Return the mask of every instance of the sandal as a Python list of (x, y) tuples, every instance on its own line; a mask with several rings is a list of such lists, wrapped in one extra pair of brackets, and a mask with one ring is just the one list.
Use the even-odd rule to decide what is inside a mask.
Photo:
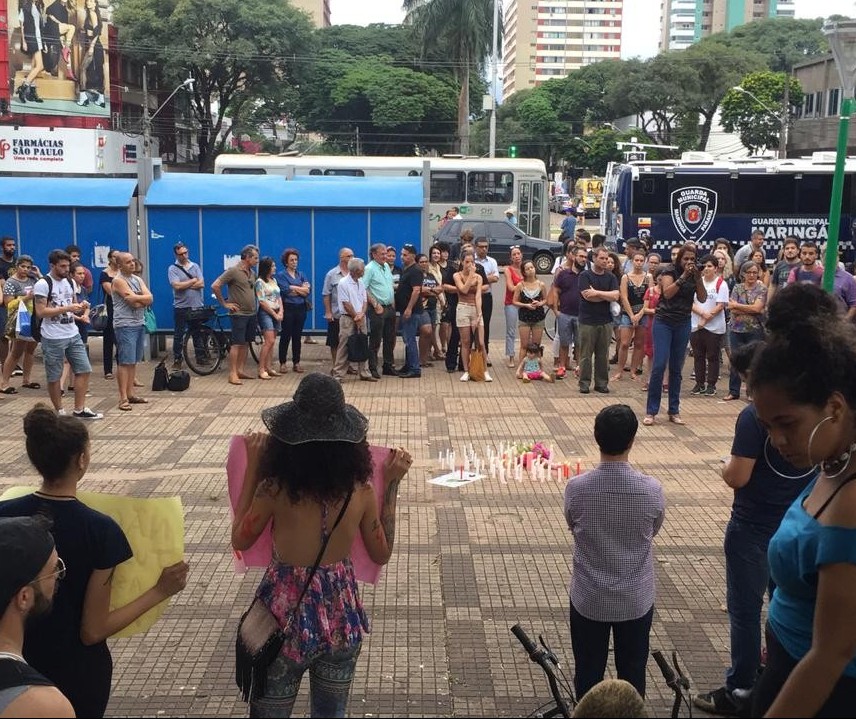
[(123, 401), (118, 405), (118, 409), (122, 411), (131, 411), (132, 409), (130, 402), (131, 401)]
[(107, 373), (104, 375), (104, 379), (107, 380), (111, 380), (115, 379), (115, 377), (113, 373)]
[(258, 374), (258, 378), (262, 380), (269, 380), (273, 378), (266, 372), (261, 372)]
[(267, 374), (272, 377), (276, 377), (281, 376), (281, 373), (271, 368), (270, 368), (266, 370)]
[(27, 382), (29, 383), (24, 383), (22, 384), (22, 388), (37, 390), (41, 388), (41, 385), (37, 382)]
[(17, 389), (11, 386), (9, 386), (4, 389), (0, 389), (0, 393), (6, 394), (9, 395), (13, 395), (18, 393)]
[(669, 415), (669, 422), (679, 425), (685, 425), (686, 423), (680, 416), (679, 414)]
[(304, 373), (305, 371), (299, 364), (295, 364), (293, 367), (293, 371), (296, 373)]
[(655, 424), (655, 417), (651, 415), (646, 415), (643, 420), (642, 424), (646, 426), (650, 426)]
[(149, 402), (148, 400), (142, 397), (134, 396), (128, 397), (128, 403), (132, 404), (148, 404)]
[(616, 374), (611, 377), (612, 381), (618, 381), (622, 380), (623, 376), (621, 372)]
[(726, 394), (722, 399), (722, 401), (733, 401), (739, 399), (739, 398), (731, 394)]

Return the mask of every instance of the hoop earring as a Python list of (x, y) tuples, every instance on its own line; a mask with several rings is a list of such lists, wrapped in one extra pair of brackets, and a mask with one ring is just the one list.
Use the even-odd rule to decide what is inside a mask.
[(786, 480), (794, 480), (803, 479), (810, 476), (819, 470), (818, 465), (812, 465), (805, 474), (790, 476), (778, 471), (771, 461), (769, 455), (769, 448), (771, 445), (771, 441), (769, 435), (768, 435), (765, 441), (763, 451), (764, 458), (770, 470), (780, 477)]
[(819, 421), (815, 426), (810, 434), (808, 441), (807, 450), (807, 457), (810, 464), (814, 465), (812, 458), (811, 450), (814, 438), (819, 428), (824, 422), (832, 420), (834, 418), (831, 416), (827, 416)]

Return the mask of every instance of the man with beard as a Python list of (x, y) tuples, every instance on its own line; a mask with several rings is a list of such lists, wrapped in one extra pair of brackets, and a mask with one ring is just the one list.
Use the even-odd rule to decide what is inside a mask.
[(776, 291), (780, 289), (786, 285), (791, 271), (800, 264), (800, 248), (798, 240), (793, 237), (788, 237), (784, 240), (783, 247), (783, 257), (775, 265), (770, 275), (770, 284), (768, 288), (767, 304), (771, 301)]
[(65, 573), (65, 566), (57, 554), (47, 520), (41, 517), (18, 517), (14, 518), (0, 518), (0, 554), (4, 559), (3, 570), (0, 574), (0, 606), (3, 610), (0, 620), (0, 717), (74, 717), (75, 713), (68, 699), (47, 679), (27, 664), (23, 657), (24, 632), (28, 620), (51, 609), (57, 583)]
[(553, 309), (558, 318), (559, 354), (559, 364), (557, 370), (557, 378), (563, 377), (565, 372), (570, 369), (570, 346), (579, 344), (579, 318), (580, 300), (579, 281), (580, 273), (587, 268), (587, 252), (585, 248), (576, 247), (571, 243), (567, 243), (566, 262), (558, 271), (553, 283)]

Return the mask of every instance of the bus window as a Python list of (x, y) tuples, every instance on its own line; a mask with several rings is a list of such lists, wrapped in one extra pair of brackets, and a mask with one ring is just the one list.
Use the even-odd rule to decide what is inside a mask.
[(528, 234), (534, 237), (541, 237), (542, 196), (543, 196), (544, 182), (533, 181), (532, 186), (532, 203), (530, 217), (530, 226)]
[(227, 167), (222, 169), (221, 174), (230, 174), (253, 175), (266, 175), (267, 171), (263, 168), (231, 168)]
[(520, 181), (518, 184), (518, 206), (517, 225), (525, 234), (530, 234), (530, 199), (532, 182), (528, 181)]
[(465, 172), (432, 171), (430, 185), (430, 202), (435, 203), (463, 203), (465, 199)]
[(360, 169), (326, 169), (323, 174), (326, 176), (336, 176), (359, 177), (364, 177), (365, 175), (364, 171)]
[(668, 179), (663, 175), (656, 175), (648, 177), (644, 177), (632, 183), (632, 214), (650, 215), (667, 212), (669, 207)]
[(760, 215), (779, 215), (794, 213), (796, 204), (795, 183), (793, 174), (774, 175), (766, 174), (741, 174), (733, 183), (733, 212), (739, 214)]
[(469, 172), (467, 182), (467, 202), (471, 204), (480, 203), (509, 205), (513, 200), (513, 175), (509, 172), (497, 172), (479, 171), (477, 172)]
[[(794, 213), (819, 216), (828, 215), (832, 190), (832, 176), (828, 174), (805, 173), (801, 180), (795, 180), (797, 191)], [(845, 175), (844, 189), (841, 210), (843, 214), (850, 214), (854, 206), (852, 175)]]

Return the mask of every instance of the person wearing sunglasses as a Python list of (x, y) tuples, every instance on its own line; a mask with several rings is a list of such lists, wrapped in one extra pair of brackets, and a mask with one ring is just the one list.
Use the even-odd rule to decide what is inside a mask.
[[(41, 571), (65, 577), (57, 589), (52, 611), (29, 621), (23, 647), (23, 657), (28, 665), (49, 679), (70, 701), (77, 717), (103, 717), (110, 696), (113, 662), (106, 640), (157, 605), (183, 589), (187, 581), (188, 565), (182, 561), (164, 568), (156, 584), (125, 606), (110, 609), (112, 582), (116, 567), (131, 558), (133, 552), (121, 527), (111, 518), (89, 507), (77, 499), (77, 487), (89, 467), (91, 453), (89, 435), (85, 424), (73, 416), (59, 415), (46, 405), (38, 404), (24, 416), (23, 425), (28, 458), (43, 479), (38, 490), (28, 495), (0, 503), (0, 517), (49, 517), (57, 551), (66, 562)], [(5, 576), (7, 559), (4, 552), (3, 572)]]
[(3, 558), (3, 570), (0, 574), (0, 717), (35, 716), (74, 717), (75, 713), (70, 702), (49, 679), (27, 664), (23, 655), (25, 629), (31, 621), (51, 610), (59, 580), (65, 576), (65, 565), (57, 553), (47, 520), (42, 517), (0, 518), (0, 554)]

